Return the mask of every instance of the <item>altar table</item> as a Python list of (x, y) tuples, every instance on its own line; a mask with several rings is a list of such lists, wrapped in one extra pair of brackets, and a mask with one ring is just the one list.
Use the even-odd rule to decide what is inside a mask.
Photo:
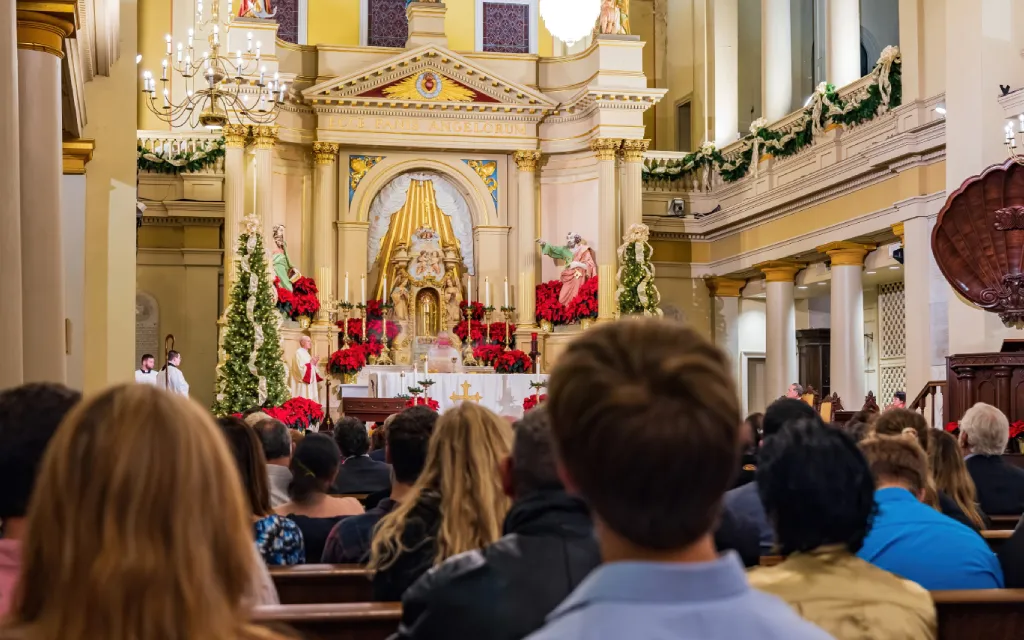
[[(411, 372), (368, 372), (360, 375), (359, 382), (363, 382), (364, 375), (372, 388), (376, 387), (377, 397), (395, 397), (401, 394), (408, 394), (408, 388), (428, 377), (435, 382), (425, 395), (439, 402), (441, 412), (467, 400), (476, 402), (500, 415), (519, 418), (523, 415), (522, 405), (525, 398), (535, 392), (529, 384), (536, 381), (546, 382), (549, 377), (545, 374), (538, 375), (532, 374), (463, 373), (453, 374), (442, 373), (420, 374), (414, 377)], [(545, 394), (547, 389), (540, 389), (539, 394)]]

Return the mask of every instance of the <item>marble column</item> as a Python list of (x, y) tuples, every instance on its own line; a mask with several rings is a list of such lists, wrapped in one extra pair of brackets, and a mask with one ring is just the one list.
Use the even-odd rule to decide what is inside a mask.
[(714, 343), (729, 355), (732, 361), (732, 369), (734, 376), (738, 378), (740, 358), (738, 328), (740, 292), (746, 284), (746, 280), (721, 277), (710, 277), (705, 279), (712, 300), (712, 331)]
[(535, 310), (538, 258), (536, 211), (536, 171), (541, 153), (536, 150), (521, 150), (514, 153), (514, 158), (517, 168), (517, 184), (518, 216), (517, 220), (518, 246), (516, 257), (516, 301), (518, 326), (527, 330), (536, 328)]
[(591, 141), (591, 148), (596, 156), (598, 167), (598, 235), (595, 252), (597, 261), (599, 282), (598, 291), (598, 322), (613, 319), (617, 313), (617, 307), (614, 295), (617, 264), (616, 250), (619, 243), (618, 224), (618, 201), (616, 185), (616, 155), (622, 143), (621, 139), (599, 138)]
[(770, 261), (754, 266), (766, 275), (766, 398), (773, 399), (785, 394), (790, 384), (797, 382), (798, 372), (797, 352), (795, 328), (794, 284), (795, 276), (806, 264), (787, 261)]
[(234, 263), (237, 255), (237, 246), (240, 224), (244, 216), (245, 187), (246, 175), (244, 163), (244, 149), (248, 130), (248, 126), (229, 124), (224, 127), (223, 132), (225, 140), (224, 179), (224, 199), (225, 203), (224, 224), (224, 256), (223, 260), (224, 290), (223, 302), (225, 311), (230, 300), (235, 277)]
[(23, 351), (30, 356), (24, 359), (24, 382), (66, 382), (66, 313), (62, 226), (61, 189), (63, 160), (62, 141), (61, 68), (63, 40), (75, 30), (71, 23), (48, 14), (31, 11), (17, 11), (18, 68), (20, 192), (22, 259), (22, 295)]
[(762, 0), (762, 92), (763, 104), (762, 113), (769, 123), (779, 120), (790, 112), (792, 106), (793, 80), (790, 0)]
[(255, 156), (256, 165), (255, 170), (256, 187), (255, 212), (263, 224), (264, 232), (264, 244), (268, 254), (273, 244), (273, 173), (272, 169), (273, 161), (273, 148), (277, 140), (278, 130), (278, 125), (261, 125), (252, 127), (252, 132), (256, 147)]
[(850, 242), (834, 242), (817, 248), (819, 252), (825, 253), (831, 261), (830, 362), (831, 390), (839, 395), (845, 406), (854, 407), (860, 406), (866, 394), (865, 372), (864, 311), (862, 276), (865, 256), (877, 246)]
[[(3, 355), (4, 366), (0, 367), (0, 389), (18, 386), (23, 380), (22, 264), (21, 237), (20, 179), (19, 161), (9, 162), (0, 175), (0, 193), (4, 194), (0, 201), (0, 273), (5, 274), (0, 280), (0, 350)], [(0, 148), (12, 158), (19, 158), (19, 130), (17, 21), (15, 3), (9, 2), (0, 7), (0, 86), (6, 87), (0, 96), (0, 112), (7, 115), (0, 120)]]
[(860, 16), (860, 0), (827, 0), (828, 49), (827, 54), (827, 81), (838, 87), (842, 87), (860, 78), (861, 25)]
[(714, 97), (715, 143), (720, 148), (738, 139), (739, 135), (738, 46), (739, 35), (738, 0), (714, 0)]
[(328, 323), (328, 315), (324, 302), (334, 297), (332, 271), (332, 227), (336, 218), (337, 204), (337, 176), (336, 161), (339, 144), (326, 142), (314, 142), (313, 149), (316, 164), (314, 180), (313, 211), (312, 261), (315, 277), (320, 291), (322, 307), (316, 321), (318, 325)]
[[(901, 238), (904, 252), (905, 356), (906, 393), (912, 398), (922, 390), (928, 381), (945, 379), (945, 356), (948, 352), (949, 330), (947, 298), (949, 287), (938, 268), (931, 250), (931, 235), (935, 222), (935, 216), (919, 216), (892, 226), (894, 233)], [(926, 412), (926, 417), (930, 419), (930, 413)]]
[(618, 231), (619, 241), (631, 225), (643, 222), (642, 201), (642, 167), (643, 157), (649, 146), (651, 140), (643, 139), (627, 139), (622, 141), (622, 151), (623, 167), (621, 187), (621, 227)]

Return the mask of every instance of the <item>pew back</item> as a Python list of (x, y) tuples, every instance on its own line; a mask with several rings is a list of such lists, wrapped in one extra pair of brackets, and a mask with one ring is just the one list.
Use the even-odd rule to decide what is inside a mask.
[(931, 594), (937, 609), (939, 640), (971, 640), (984, 638), (986, 640), (1015, 640), (1020, 637), (1020, 630), (1024, 628), (1024, 590), (1014, 589), (994, 590), (944, 591), (933, 591)]
[(311, 564), (286, 567), (274, 567), (269, 570), (278, 592), (281, 604), (287, 605), (333, 603), (355, 603), (372, 601), (372, 572), (361, 565), (336, 565)]
[(254, 622), (271, 628), (293, 630), (306, 640), (385, 640), (397, 630), (401, 615), (401, 603), (362, 603), (297, 605), (257, 607), (252, 614)]

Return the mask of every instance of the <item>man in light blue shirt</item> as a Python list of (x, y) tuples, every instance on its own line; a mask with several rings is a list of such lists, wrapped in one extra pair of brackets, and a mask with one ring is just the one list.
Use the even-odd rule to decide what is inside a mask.
[(916, 441), (901, 437), (878, 437), (863, 442), (861, 447), (871, 466), (877, 489), (875, 495), (878, 510), (871, 529), (857, 556), (886, 570), (917, 583), (929, 590), (1003, 589), (1004, 580), (1000, 563), (983, 538), (971, 529), (921, 502), (928, 475), (926, 456)]
[(562, 482), (585, 499), (591, 507), (603, 561), (547, 618), (546, 626), (528, 637), (532, 640), (736, 640), (743, 637), (764, 640), (828, 640), (831, 636), (803, 619), (780, 599), (751, 589), (737, 554), (717, 555), (712, 536), (724, 493), (737, 469), (740, 418), (737, 395), (726, 356), (691, 329), (662, 319), (643, 318), (598, 325), (569, 344), (550, 377), (548, 404)]

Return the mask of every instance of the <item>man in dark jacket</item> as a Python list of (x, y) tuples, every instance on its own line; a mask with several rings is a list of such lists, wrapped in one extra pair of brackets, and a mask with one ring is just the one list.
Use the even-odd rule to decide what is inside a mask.
[(368, 456), (369, 446), (369, 437), (364, 423), (358, 419), (347, 417), (338, 421), (333, 434), (341, 452), (342, 459), (338, 474), (332, 486), (331, 493), (338, 494), (367, 494), (383, 490), (390, 486), (390, 466), (372, 459)]
[(518, 640), (542, 626), (545, 618), (600, 562), (600, 553), (587, 509), (582, 501), (566, 493), (557, 476), (546, 411), (541, 407), (530, 412), (515, 425), (515, 439), (511, 457), (504, 462), (502, 473), (505, 491), (514, 501), (504, 523), (504, 536), (492, 545), (451, 558), (423, 576), (407, 590), (402, 600), (403, 618), (396, 638), (416, 640), (462, 638), (480, 640)]
[(1009, 438), (1009, 425), (1006, 416), (996, 407), (983, 403), (977, 403), (966, 412), (960, 422), (960, 445), (966, 453), (965, 464), (977, 490), (978, 501), (985, 515), (1019, 515), (1024, 512), (1024, 471), (1006, 462), (1002, 457)]

